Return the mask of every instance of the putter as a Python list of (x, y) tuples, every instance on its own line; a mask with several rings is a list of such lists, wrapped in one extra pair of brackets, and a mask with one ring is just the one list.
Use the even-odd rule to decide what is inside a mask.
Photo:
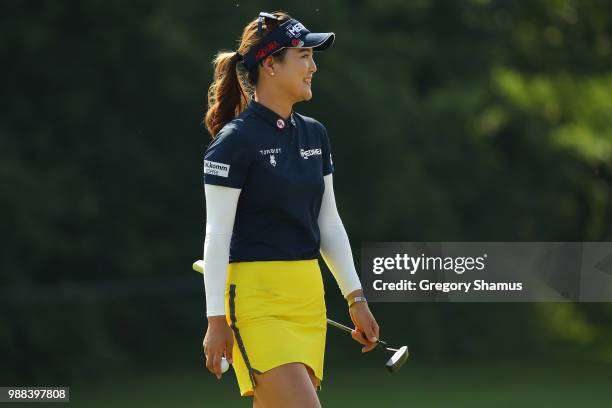
[[(402, 346), (398, 349), (389, 347), (385, 341), (378, 339), (376, 343), (377, 343), (377, 347), (385, 351), (394, 353), (389, 360), (385, 364), (389, 372), (396, 372), (401, 368), (408, 358), (409, 354), (407, 345)], [(328, 318), (327, 323), (333, 326), (349, 333), (352, 333), (353, 329), (340, 323), (334, 321)], [(361, 334), (365, 337), (364, 333)]]
[[(385, 364), (389, 372), (396, 372), (401, 368), (408, 358), (409, 354), (407, 345), (402, 346), (398, 349), (392, 348), (384, 341), (377, 339), (377, 347), (385, 351), (394, 353), (389, 360)], [(327, 323), (351, 334), (353, 329), (340, 323), (339, 323), (327, 318)], [(203, 260), (199, 260), (193, 263), (192, 268), (195, 271), (204, 274), (204, 264)]]

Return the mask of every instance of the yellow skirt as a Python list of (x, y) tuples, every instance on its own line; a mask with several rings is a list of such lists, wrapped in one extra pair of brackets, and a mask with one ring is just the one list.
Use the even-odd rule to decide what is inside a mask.
[(318, 381), (317, 390), (321, 390), (327, 324), (323, 282), (317, 259), (312, 260), (235, 262), (229, 264), (225, 295), (226, 309), (226, 319), (234, 334), (233, 357), (233, 367), (237, 380), (241, 396), (252, 396), (256, 385), (253, 373), (259, 374), (283, 364), (293, 362), (301, 362), (311, 367)]

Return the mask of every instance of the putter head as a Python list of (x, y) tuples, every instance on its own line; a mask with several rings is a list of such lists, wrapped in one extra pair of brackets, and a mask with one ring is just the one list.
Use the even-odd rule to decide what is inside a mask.
[(407, 346), (402, 346), (396, 351), (386, 363), (387, 369), (391, 372), (395, 372), (399, 370), (406, 361), (409, 355)]

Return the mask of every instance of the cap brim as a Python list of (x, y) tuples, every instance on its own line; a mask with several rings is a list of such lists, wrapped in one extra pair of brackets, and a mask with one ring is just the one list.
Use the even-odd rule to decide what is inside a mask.
[(305, 48), (313, 48), (313, 51), (321, 51), (325, 50), (330, 47), (333, 43), (335, 39), (335, 35), (332, 31), (332, 33), (309, 33), (300, 39), (305, 43), (300, 47)]

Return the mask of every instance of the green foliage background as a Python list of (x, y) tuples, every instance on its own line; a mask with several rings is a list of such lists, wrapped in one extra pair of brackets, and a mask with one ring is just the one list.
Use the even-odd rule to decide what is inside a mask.
[[(235, 49), (243, 26), (262, 10), (285, 9), (312, 30), (336, 32), (334, 48), (314, 56), (319, 67), (313, 82), (314, 99), (295, 108), (324, 122), (331, 138), (338, 205), (357, 260), (361, 241), (612, 241), (612, 4), (605, 1), (504, 1), (384, 0), (269, 3), (260, 1), (244, 3), (157, 0), (130, 2), (88, 0), (77, 2), (46, 1), (4, 2), (0, 5), (0, 46), (4, 95), (0, 112), (0, 207), (3, 212), (0, 295), (0, 384), (70, 381), (110, 370), (165, 368), (203, 369), (201, 342), (206, 325), (202, 279), (190, 270), (191, 262), (201, 256), (205, 218), (201, 160), (210, 138), (201, 123), (214, 55), (219, 49)], [(607, 304), (372, 304), (384, 338), (406, 340), (418, 362), (491, 361), (516, 358), (551, 359), (569, 356), (582, 361), (612, 362), (612, 307)], [(329, 333), (327, 357), (350, 365), (358, 353), (341, 334)], [(348, 322), (345, 306), (331, 275), (324, 267), (329, 315)]]

